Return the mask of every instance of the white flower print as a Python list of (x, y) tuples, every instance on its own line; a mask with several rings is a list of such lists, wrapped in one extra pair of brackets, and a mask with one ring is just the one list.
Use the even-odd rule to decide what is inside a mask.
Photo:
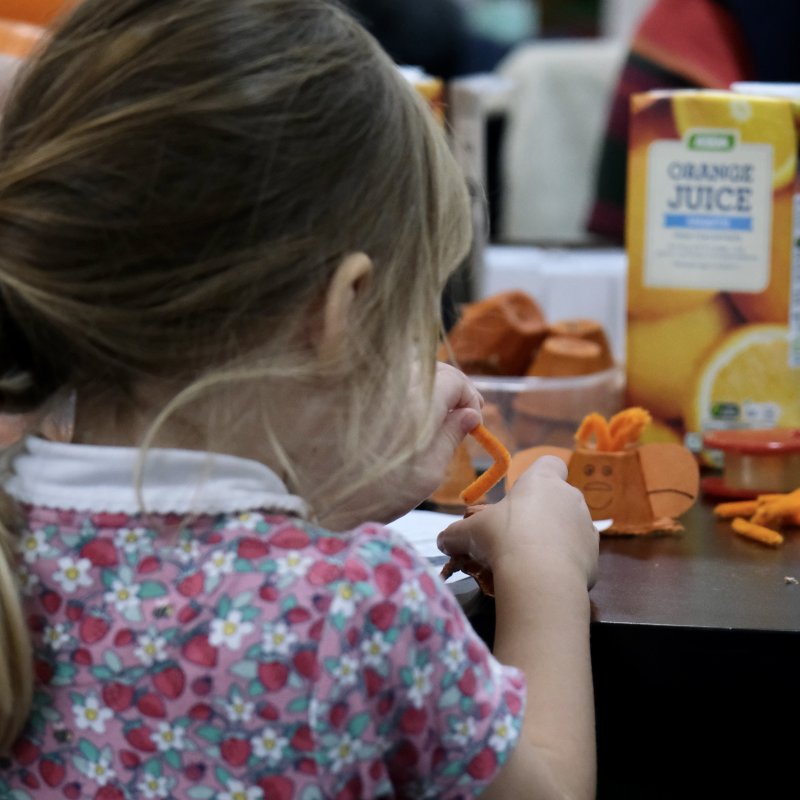
[(465, 653), (464, 646), (460, 641), (454, 640), (449, 640), (440, 654), (440, 656), (449, 671), (454, 672), (458, 671), (465, 658)]
[(140, 600), (138, 594), (140, 588), (138, 584), (126, 582), (120, 579), (114, 579), (110, 591), (106, 592), (105, 597), (106, 602), (115, 606), (118, 611), (122, 612), (131, 611), (138, 608), (140, 604)]
[(368, 639), (362, 642), (361, 649), (364, 657), (363, 659), (366, 664), (374, 667), (378, 667), (382, 665), (386, 655), (391, 651), (391, 645), (380, 632), (376, 632)]
[(406, 605), (413, 611), (417, 611), (423, 609), (427, 603), (427, 599), (417, 580), (414, 579), (403, 585), (402, 590), (403, 599)]
[(504, 718), (494, 721), (492, 728), (493, 732), (489, 740), (489, 744), (496, 752), (504, 752), (516, 738), (516, 729), (514, 717), (510, 714), (506, 714)]
[(138, 784), (137, 789), (146, 800), (156, 800), (169, 796), (172, 782), (165, 777), (161, 776), (148, 775)]
[(89, 559), (83, 558), (74, 559), (68, 555), (59, 559), (57, 563), (59, 567), (53, 575), (54, 579), (59, 583), (65, 593), (74, 593), (79, 587), (83, 587), (91, 585), (92, 581), (88, 574), (92, 565)]
[(183, 750), (185, 745), (184, 739), (185, 733), (184, 729), (178, 726), (172, 726), (167, 722), (160, 722), (157, 731), (152, 734), (152, 739), (159, 751), (178, 750)]
[(242, 512), (244, 513), (237, 514), (231, 521), (226, 524), (226, 528), (255, 530), (259, 524), (264, 520), (261, 514), (249, 512)]
[(243, 698), (237, 693), (228, 701), (224, 703), (224, 707), (225, 713), (228, 719), (233, 722), (246, 722), (250, 720), (254, 711), (254, 703)]
[(265, 728), (261, 733), (253, 737), (251, 741), (253, 752), (257, 757), (266, 759), (270, 763), (277, 763), (281, 760), (283, 753), (289, 742), (286, 737), (281, 736), (279, 732), (271, 728)]
[(290, 576), (294, 578), (299, 578), (304, 576), (313, 563), (313, 559), (307, 556), (303, 556), (301, 552), (297, 551), (289, 551), (285, 557), (277, 560), (278, 574), (282, 576)]
[(218, 800), (262, 800), (263, 796), (263, 791), (260, 787), (254, 786), (247, 787), (243, 782), (232, 779), (227, 784), (227, 791), (217, 795)]
[(287, 655), (291, 650), (292, 645), (297, 642), (297, 636), (284, 622), (279, 622), (272, 624), (268, 624), (264, 626), (263, 644), (262, 646), (264, 653), (271, 654)]
[(187, 563), (195, 561), (199, 555), (200, 550), (198, 542), (192, 538), (184, 536), (177, 544), (175, 549), (175, 553), (179, 561), (183, 563)]
[(351, 686), (355, 684), (358, 676), (358, 672), (359, 664), (357, 659), (349, 655), (343, 655), (332, 670), (333, 674), (338, 680), (341, 687)]
[(355, 590), (352, 584), (344, 581), (337, 585), (332, 603), (329, 611), (333, 614), (341, 613), (345, 616), (349, 616), (353, 614), (356, 604), (356, 595)]
[(146, 528), (120, 528), (115, 535), (115, 544), (127, 553), (131, 553), (141, 551), (143, 546), (149, 543), (148, 533)]
[(218, 647), (224, 645), (229, 649), (234, 650), (241, 648), (241, 638), (254, 630), (254, 626), (251, 622), (242, 620), (242, 612), (238, 609), (231, 609), (225, 617), (212, 620), (210, 628), (209, 643), (213, 646)]
[(476, 724), (474, 719), (470, 717), (463, 717), (457, 719), (451, 732), (448, 737), (458, 746), (465, 746), (474, 740), (476, 729)]
[(213, 553), (210, 559), (203, 563), (202, 568), (208, 577), (217, 577), (222, 575), (231, 573), (234, 567), (235, 553), (233, 552), (219, 550)]
[(18, 549), (26, 562), (31, 563), (35, 561), (49, 550), (45, 532), (41, 530), (26, 532), (19, 540)]
[(426, 697), (432, 690), (431, 676), (433, 671), (433, 665), (427, 663), (425, 666), (412, 668), (412, 682), (408, 691), (409, 697), (415, 707), (419, 708), (423, 706)]
[(67, 625), (64, 623), (59, 623), (55, 625), (45, 627), (43, 634), (43, 641), (54, 650), (58, 650), (70, 641), (71, 638), (67, 631)]
[(91, 694), (84, 699), (83, 704), (77, 703), (73, 704), (72, 709), (77, 727), (83, 730), (88, 729), (95, 733), (101, 734), (105, 732), (105, 722), (113, 716), (112, 710), (106, 707), (101, 705), (97, 695)]
[(99, 785), (104, 786), (115, 777), (115, 772), (111, 767), (111, 760), (109, 756), (105, 755), (101, 755), (97, 761), (91, 761), (86, 764), (84, 771), (87, 776), (91, 778)]
[(167, 644), (166, 639), (153, 633), (147, 633), (145, 634), (140, 634), (137, 639), (138, 646), (134, 651), (134, 655), (146, 666), (150, 666), (167, 658), (166, 648)]
[(360, 745), (358, 741), (347, 734), (343, 734), (339, 738), (336, 745), (327, 751), (332, 763), (331, 765), (334, 772), (338, 772), (345, 766), (356, 760), (359, 754)]

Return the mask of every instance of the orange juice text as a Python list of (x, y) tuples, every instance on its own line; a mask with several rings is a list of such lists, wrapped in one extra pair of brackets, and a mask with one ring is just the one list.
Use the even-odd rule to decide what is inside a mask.
[(797, 162), (797, 138), (791, 104), (788, 100), (715, 91), (690, 90), (649, 92), (632, 97), (625, 240), (628, 256), (627, 404), (644, 406), (677, 439), (685, 438), (688, 446), (699, 447), (703, 431), (721, 428), (763, 428), (800, 426), (800, 286), (794, 230)]

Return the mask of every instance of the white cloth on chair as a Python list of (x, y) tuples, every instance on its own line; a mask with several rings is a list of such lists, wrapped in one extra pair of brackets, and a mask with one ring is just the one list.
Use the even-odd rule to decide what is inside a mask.
[(614, 85), (626, 51), (626, 43), (609, 39), (592, 40), (559, 40), (530, 43), (514, 51), (499, 68), (499, 73), (513, 82), (508, 104), (507, 125), (501, 154), (502, 188), (500, 235), (505, 240), (525, 242), (549, 240), (567, 243), (582, 243), (591, 239), (584, 226), (594, 192), (595, 170)]

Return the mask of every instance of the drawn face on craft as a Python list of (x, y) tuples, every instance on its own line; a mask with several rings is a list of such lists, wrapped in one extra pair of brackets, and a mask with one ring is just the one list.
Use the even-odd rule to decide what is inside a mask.
[(602, 513), (611, 517), (624, 493), (622, 477), (622, 460), (617, 452), (612, 454), (575, 451), (572, 456), (569, 466), (569, 482), (582, 492), (592, 514)]

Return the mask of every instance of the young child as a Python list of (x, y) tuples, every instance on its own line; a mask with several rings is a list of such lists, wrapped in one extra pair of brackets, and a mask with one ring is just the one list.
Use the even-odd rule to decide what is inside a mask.
[(440, 290), (469, 245), (468, 208), (461, 178), (429, 112), (368, 35), (336, 4), (321, 0), (84, 0), (24, 71), (4, 112), (0, 134), (0, 412), (54, 414), (68, 397), (76, 403), (71, 441), (31, 434), (9, 455), (0, 579), (0, 796), (16, 798), (237, 798), (428, 798), (593, 796), (594, 751), (587, 587), (596, 565), (597, 539), (581, 496), (565, 483), (562, 463), (544, 458), (523, 477), (506, 500), (442, 533), (441, 546), (450, 554), (467, 553), (494, 569), (498, 620), (494, 657), (474, 634), (447, 588), (406, 543), (380, 525), (411, 508), (435, 488), (456, 446), (480, 419), (480, 399), (463, 374), (435, 362)]

